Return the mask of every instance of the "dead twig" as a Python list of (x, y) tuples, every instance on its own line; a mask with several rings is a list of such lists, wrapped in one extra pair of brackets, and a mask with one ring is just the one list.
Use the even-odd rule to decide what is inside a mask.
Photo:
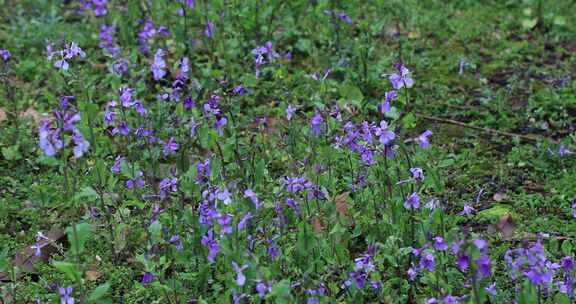
[[(416, 116), (424, 119), (441, 123), (457, 125), (463, 127), (497, 135), (508, 137), (517, 137), (523, 140), (531, 142), (538, 142), (539, 138), (527, 135), (512, 133), (493, 129), (476, 126), (468, 124), (455, 120), (451, 119), (432, 116), (425, 115), (423, 114), (415, 113)], [(544, 138), (554, 143), (558, 143), (556, 140), (548, 138)]]

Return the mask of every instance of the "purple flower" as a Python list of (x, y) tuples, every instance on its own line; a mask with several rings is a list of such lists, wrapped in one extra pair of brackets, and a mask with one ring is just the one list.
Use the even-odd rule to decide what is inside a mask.
[(300, 214), (300, 209), (297, 202), (294, 199), (288, 198), (287, 197), (286, 201), (285, 201), (287, 206), (294, 210), (294, 212), (298, 217)]
[(144, 273), (141, 280), (141, 283), (143, 286), (148, 284), (152, 282), (153, 281), (155, 277), (152, 273), (147, 271), (147, 272)]
[(153, 75), (154, 80), (158, 81), (159, 80), (163, 78), (166, 74), (165, 67), (166, 69), (166, 63), (163, 58), (164, 54), (164, 52), (162, 49), (158, 49), (155, 54), (154, 57), (153, 64), (152, 62), (151, 68)]
[(114, 26), (109, 26), (105, 24), (102, 24), (100, 28), (101, 30), (99, 34), (100, 40), (98, 47), (107, 51), (110, 55), (115, 56), (120, 52), (120, 49), (114, 44), (114, 40), (113, 36), (116, 30)]
[(73, 153), (75, 158), (79, 158), (83, 156), (83, 154), (87, 152), (90, 146), (89, 142), (88, 142), (78, 130), (75, 130), (72, 139), (74, 143)]
[(397, 98), (397, 92), (393, 90), (392, 91), (386, 92), (385, 95), (385, 101), (379, 105), (378, 109), (381, 114), (383, 114), (390, 111), (391, 107), (391, 101), (396, 98)]
[(128, 179), (126, 182), (126, 188), (131, 189), (135, 187), (140, 188), (144, 187), (145, 183), (143, 179), (142, 180), (143, 173), (142, 171), (138, 171), (136, 174), (136, 177), (133, 179)]
[(462, 253), (458, 255), (457, 262), (458, 268), (462, 271), (466, 271), (469, 267), (470, 263), (470, 259), (469, 257), (466, 253)]
[(421, 148), (424, 149), (428, 148), (430, 144), (429, 139), (429, 138), (433, 133), (433, 132), (429, 130), (425, 130), (420, 136), (416, 138), (416, 140), (420, 145)]
[(73, 288), (71, 287), (63, 288), (65, 287), (58, 287), (60, 298), (60, 303), (63, 304), (74, 304), (75, 302), (74, 298), (72, 296)]
[(256, 195), (253, 191), (252, 189), (246, 189), (244, 192), (244, 196), (248, 198), (252, 201), (255, 206), (256, 209), (258, 210), (260, 207), (260, 202)]
[(457, 214), (462, 215), (468, 215), (475, 211), (475, 207), (474, 209), (470, 204), (466, 203), (465, 202), (463, 209), (460, 213)]
[(481, 277), (489, 277), (491, 274), (491, 263), (490, 258), (486, 255), (481, 255), (476, 261), (478, 268), (478, 273), (479, 273)]
[(418, 181), (423, 181), (424, 179), (424, 174), (422, 169), (420, 168), (412, 168), (409, 170), (411, 174), (411, 178)]
[(278, 247), (273, 245), (270, 245), (268, 248), (268, 253), (272, 260), (276, 260), (280, 254), (280, 251)]
[(232, 264), (233, 268), (236, 273), (237, 277), (236, 280), (236, 284), (241, 287), (244, 286), (245, 282), (246, 282), (246, 278), (243, 272), (247, 267), (248, 269), (248, 265), (246, 264), (241, 267), (239, 267), (237, 263), (233, 261)]
[(437, 199), (433, 198), (434, 199), (430, 199), (424, 206), (424, 208), (431, 210), (434, 210), (439, 207), (439, 201)]
[(260, 46), (258, 46), (252, 50), (252, 54), (254, 55), (255, 70), (256, 77), (258, 77), (260, 73), (260, 66), (265, 65), (263, 64), (267, 63), (265, 57), (264, 59), (264, 55), (268, 55), (268, 60), (269, 62), (273, 60), (275, 58), (279, 57), (279, 54), (273, 49), (271, 41), (267, 41), (264, 45)]
[(169, 242), (175, 245), (177, 251), (182, 251), (183, 249), (183, 244), (181, 240), (179, 235), (173, 235), (170, 239), (170, 241)]
[(121, 103), (124, 108), (128, 108), (131, 107), (134, 103), (132, 100), (133, 90), (134, 92), (134, 90), (128, 87), (123, 87), (119, 89)]
[(337, 14), (338, 18), (342, 21), (349, 24), (352, 24), (352, 20), (346, 13), (342, 12), (338, 13)]
[(233, 89), (233, 94), (235, 95), (242, 96), (246, 94), (247, 92), (246, 88), (244, 86), (240, 85)]
[(246, 293), (238, 294), (235, 292), (233, 292), (233, 304), (239, 304), (243, 301), (241, 300), (247, 297)]
[(204, 31), (204, 35), (208, 38), (212, 39), (214, 36), (214, 23), (212, 21), (208, 21), (207, 23)]
[(159, 185), (160, 193), (160, 197), (165, 197), (168, 191), (174, 193), (178, 191), (177, 184), (178, 180), (177, 177), (169, 177), (162, 179)]
[(310, 122), (310, 126), (312, 131), (312, 134), (315, 136), (319, 136), (321, 133), (322, 125), (324, 121), (321, 114), (317, 112), (316, 113), (312, 118)]
[(404, 208), (409, 210), (410, 209), (418, 209), (420, 206), (420, 198), (417, 193), (414, 192), (410, 194), (404, 203)]
[(118, 126), (112, 129), (111, 133), (114, 135), (118, 133), (123, 134), (121, 135), (128, 136), (130, 133), (130, 129), (126, 121), (121, 121), (118, 125)]
[(440, 251), (444, 251), (448, 249), (448, 245), (444, 239), (443, 237), (439, 236), (435, 237), (434, 238), (434, 247), (435, 249)]
[(472, 241), (474, 242), (473, 243), (480, 251), (484, 251), (487, 247), (487, 245), (488, 245), (486, 241), (481, 239), (476, 239)]
[(408, 269), (407, 274), (410, 281), (414, 281), (417, 275), (417, 271), (412, 267)]
[(461, 58), (459, 61), (459, 70), (458, 74), (461, 75), (464, 73), (464, 69), (466, 64), (465, 59), (466, 58)]
[(315, 73), (311, 74), (311, 78), (317, 81), (322, 81), (326, 80), (327, 77), (331, 74), (332, 70), (333, 69), (329, 68), (325, 70), (321, 78), (320, 75), (318, 72), (313, 72)]
[(128, 71), (128, 63), (126, 59), (122, 58), (117, 62), (112, 65), (112, 69), (114, 73), (121, 76), (122, 75), (126, 74)]
[(226, 205), (229, 205), (231, 202), (231, 195), (227, 188), (223, 188), (223, 190), (218, 189), (217, 191), (216, 198), (221, 201)]
[(433, 255), (429, 253), (426, 253), (422, 255), (420, 259), (420, 263), (419, 268), (422, 269), (426, 269), (430, 272), (433, 272), (435, 269), (435, 262), (434, 255)]
[(106, 110), (104, 114), (104, 120), (107, 125), (111, 125), (112, 124), (114, 119), (117, 114), (117, 113), (112, 111)]
[(574, 262), (572, 257), (570, 256), (565, 256), (561, 261), (562, 268), (567, 272), (571, 272), (573, 270), (574, 266)]
[(292, 118), (296, 110), (290, 103), (287, 108), (285, 110), (287, 120), (290, 121)]
[(362, 289), (365, 287), (365, 283), (367, 276), (367, 274), (362, 271), (354, 271), (349, 273), (349, 277), (348, 278), (344, 283), (344, 287), (351, 286), (354, 282), (358, 289)]
[[(333, 18), (337, 17), (339, 20), (348, 24), (352, 24), (352, 19), (344, 12), (338, 12), (331, 10), (326, 10), (323, 12), (327, 15), (332, 17)], [(333, 20), (332, 22), (334, 22)]]
[(380, 127), (375, 129), (376, 130), (375, 135), (379, 137), (379, 141), (384, 145), (388, 145), (391, 141), (395, 139), (396, 134), (392, 131), (388, 130), (388, 125), (386, 121), (381, 121), (380, 123)]
[(567, 156), (574, 153), (566, 148), (562, 143), (559, 147), (558, 151), (558, 155), (561, 157)]
[(164, 143), (163, 151), (163, 155), (167, 156), (170, 155), (174, 154), (178, 149), (178, 145), (174, 140), (172, 136), (168, 141)]
[(227, 118), (223, 116), (222, 117), (216, 120), (214, 124), (214, 128), (215, 128), (219, 136), (222, 136), (223, 134), (223, 128), (227, 123)]
[(371, 256), (368, 254), (363, 254), (363, 255), (355, 259), (355, 270), (361, 270), (370, 271), (374, 270), (375, 266), (373, 264), (371, 260)]
[(485, 291), (489, 294), (493, 296), (496, 296), (497, 291), (496, 290), (496, 282), (494, 282), (489, 285), (490, 286), (485, 287)]
[(443, 300), (444, 304), (458, 304), (460, 303), (460, 299), (461, 298), (450, 295), (447, 295)]
[(11, 56), (11, 54), (9, 50), (4, 49), (0, 49), (0, 56), (4, 61), (8, 61), (8, 60)]
[(70, 44), (66, 45), (66, 47), (64, 51), (65, 55), (63, 56), (67, 59), (71, 59), (75, 57), (80, 57), (84, 58), (86, 55), (84, 51), (78, 46), (76, 42), (71, 42)]
[(552, 279), (552, 273), (548, 271), (548, 272), (541, 270), (536, 267), (533, 267), (524, 273), (525, 275), (533, 285), (546, 285), (550, 283)]
[(232, 225), (232, 216), (229, 214), (222, 214), (221, 216), (217, 218), (217, 221), (220, 226), (220, 232), (221, 236), (232, 233), (233, 232)]
[(395, 90), (401, 89), (403, 87), (410, 88), (412, 87), (414, 82), (412, 78), (410, 77), (410, 73), (408, 69), (401, 63), (397, 67), (400, 74), (395, 73), (389, 76), (389, 80)]
[(260, 298), (263, 299), (266, 297), (266, 294), (271, 292), (272, 291), (272, 287), (262, 282), (258, 282), (256, 286), (256, 289)]
[(214, 262), (216, 256), (220, 248), (218, 241), (214, 238), (213, 228), (210, 228), (205, 236), (202, 237), (201, 243), (209, 250), (207, 258), (210, 263)]
[(180, 69), (177, 75), (176, 76), (177, 80), (178, 80), (183, 83), (187, 78), (188, 80), (188, 74), (190, 70), (189, 64), (189, 60), (187, 57), (183, 57), (180, 62)]
[(147, 115), (147, 111), (144, 107), (141, 101), (139, 100), (135, 100), (133, 104), (136, 111), (136, 112), (142, 116), (146, 116)]
[(282, 206), (277, 202), (276, 201), (274, 208), (274, 210), (278, 219), (279, 223), (279, 227), (283, 227), (285, 226), (287, 221), (285, 216), (283, 212)]
[(249, 220), (253, 218), (253, 216), (251, 212), (247, 212), (238, 223), (237, 226), (238, 231), (246, 229), (247, 225)]
[(63, 147), (63, 142), (58, 135), (60, 134), (59, 130), (50, 130), (50, 122), (46, 120), (40, 125), (39, 132), (39, 145), (42, 150), (46, 156), (52, 156), (56, 155), (57, 151)]
[(195, 4), (195, 0), (182, 0), (183, 3), (189, 8), (194, 8)]

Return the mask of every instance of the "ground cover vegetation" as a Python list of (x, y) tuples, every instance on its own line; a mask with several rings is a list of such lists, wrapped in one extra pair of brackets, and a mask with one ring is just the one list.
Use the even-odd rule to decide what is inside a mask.
[(0, 297), (7, 303), (574, 303), (574, 259), (576, 240), (576, 30), (574, 1), (410, 1), (152, 0), (0, 1)]

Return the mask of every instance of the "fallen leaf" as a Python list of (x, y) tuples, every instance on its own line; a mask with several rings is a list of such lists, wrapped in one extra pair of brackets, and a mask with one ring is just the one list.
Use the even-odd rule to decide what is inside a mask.
[(393, 38), (399, 35), (402, 30), (402, 25), (397, 22), (389, 22), (385, 24), (383, 29), (385, 34), (386, 35)]
[(45, 116), (38, 112), (34, 109), (30, 107), (23, 112), (19, 114), (20, 118), (30, 118), (35, 124), (39, 124), (44, 118), (44, 117)]
[(320, 215), (317, 215), (312, 218), (312, 224), (314, 228), (315, 233), (319, 234), (323, 232), (324, 228), (322, 219)]
[(497, 202), (501, 202), (507, 199), (507, 195), (504, 193), (495, 193), (493, 196), (493, 200)]
[(349, 197), (350, 192), (345, 192), (340, 194), (335, 197), (336, 211), (338, 214), (345, 217), (349, 215), (348, 214), (347, 200)]
[[(58, 228), (55, 228), (43, 234), (47, 239), (43, 239), (36, 243), (28, 246), (21, 251), (17, 252), (11, 264), (17, 267), (22, 271), (19, 275), (23, 273), (36, 273), (35, 264), (42, 261), (47, 262), (52, 255), (57, 252), (57, 243), (63, 243), (66, 237), (64, 231)], [(6, 273), (0, 273), (0, 281), (10, 281), (10, 276)], [(34, 246), (38, 245), (41, 246), (41, 256), (36, 256), (35, 254), (36, 250)]]
[(5, 110), (2, 108), (0, 108), (0, 122), (1, 122), (7, 119), (7, 116)]
[(516, 229), (516, 225), (513, 223), (512, 216), (509, 214), (505, 214), (507, 215), (502, 216), (499, 221), (497, 225), (497, 227), (505, 239), (508, 239), (513, 236)]
[(90, 269), (85, 272), (86, 278), (89, 281), (97, 281), (100, 277), (101, 275), (96, 264), (92, 264), (94, 265), (91, 265)]

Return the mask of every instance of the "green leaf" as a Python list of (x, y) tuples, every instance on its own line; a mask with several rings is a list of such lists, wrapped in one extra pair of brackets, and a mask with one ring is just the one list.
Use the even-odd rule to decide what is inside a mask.
[(411, 129), (415, 127), (416, 125), (416, 118), (414, 114), (413, 113), (409, 113), (402, 119), (402, 123), (407, 129)]
[(359, 107), (362, 105), (362, 100), (363, 102), (364, 98), (362, 91), (356, 86), (352, 84), (345, 84), (339, 87), (339, 93), (347, 99), (353, 104)]
[(152, 241), (156, 241), (161, 239), (162, 227), (162, 223), (161, 225), (160, 221), (156, 221), (150, 225), (148, 230), (151, 235), (152, 239)]
[(110, 284), (106, 283), (99, 286), (93, 290), (90, 294), (88, 298), (88, 302), (91, 303), (101, 303), (103, 304), (108, 303), (112, 303), (112, 302), (109, 297), (109, 294)]
[(510, 214), (511, 212), (511, 207), (507, 205), (503, 204), (497, 204), (489, 208), (478, 212), (478, 217), (481, 219), (493, 222), (493, 221), (497, 221), (505, 215)]
[(289, 299), (291, 298), (290, 291), (290, 281), (285, 279), (273, 285), (271, 293), (270, 292), (271, 296), (275, 297), (276, 299), (275, 303), (289, 303)]
[(572, 254), (573, 247), (571, 242), (569, 240), (565, 240), (562, 242), (561, 249), (563, 254), (569, 256), (573, 255)]
[(98, 194), (92, 187), (88, 186), (82, 188), (79, 192), (75, 194), (74, 199), (74, 201), (78, 202), (85, 201), (94, 201), (99, 198)]
[(523, 19), (521, 23), (523, 28), (528, 30), (533, 28), (537, 24), (538, 20), (537, 18), (533, 18), (531, 19)]
[(75, 233), (73, 227), (68, 227), (66, 230), (67, 237), (71, 245), (71, 250), (73, 254), (79, 254), (83, 252), (86, 241), (90, 238), (92, 232), (91, 229), (91, 225), (88, 223), (81, 223), (76, 225), (76, 231)]
[(65, 274), (69, 279), (74, 280), (79, 280), (81, 275), (79, 269), (78, 271), (77, 265), (72, 263), (66, 262), (53, 261), (51, 265), (59, 271)]
[(22, 156), (19, 151), (19, 145), (12, 145), (14, 146), (6, 147), (2, 148), (2, 154), (6, 160), (18, 160), (22, 158)]

